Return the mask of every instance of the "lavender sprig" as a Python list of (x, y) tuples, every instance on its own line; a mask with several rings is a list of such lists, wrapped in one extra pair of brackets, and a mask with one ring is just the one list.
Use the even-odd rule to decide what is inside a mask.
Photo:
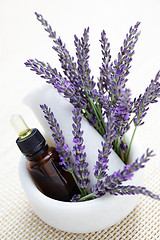
[(138, 40), (138, 38), (140, 34), (140, 32), (138, 32), (138, 28), (140, 24), (140, 22), (137, 22), (133, 28), (132, 26), (129, 30), (129, 34), (126, 35), (126, 39), (124, 41), (123, 46), (122, 46), (118, 55), (118, 60), (114, 62), (114, 68), (115, 68), (121, 72), (120, 76), (123, 78), (118, 80), (123, 84), (126, 82), (126, 79), (124, 79), (129, 73), (130, 64), (132, 60), (132, 55), (133, 57), (135, 45)]
[[(105, 93), (108, 93), (109, 100), (108, 98), (109, 105), (108, 103), (108, 109), (105, 109), (105, 113), (106, 115), (110, 112), (113, 107), (117, 118), (117, 128), (119, 132), (118, 137), (122, 138), (124, 134), (130, 127), (129, 122), (132, 106), (130, 98), (130, 94), (128, 89), (125, 89), (125, 84), (127, 81), (126, 77), (129, 73), (130, 63), (132, 61), (132, 57), (134, 53), (134, 48), (139, 36), (138, 27), (140, 23), (138, 22), (135, 26), (130, 28), (129, 33), (126, 37), (118, 55), (118, 59), (111, 63), (110, 62), (111, 58), (110, 53), (110, 46), (104, 30), (101, 34), (101, 40), (102, 54), (103, 56), (102, 61), (102, 66), (100, 69), (99, 90), (101, 94), (105, 95)], [(118, 141), (118, 146), (115, 142), (115, 145), (118, 150), (120, 141)], [(126, 114), (122, 113), (126, 112)], [(103, 108), (103, 102), (102, 105)]]
[(100, 77), (97, 85), (99, 89), (99, 91), (105, 93), (104, 89), (105, 90), (108, 90), (109, 83), (110, 83), (109, 75), (110, 67), (109, 69), (109, 64), (111, 60), (110, 49), (110, 43), (108, 42), (108, 38), (106, 36), (106, 32), (103, 30), (101, 34), (101, 38), (100, 43), (101, 41), (102, 54), (103, 58), (102, 56), (102, 67), (100, 69)]
[(108, 121), (106, 124), (106, 133), (104, 136), (104, 138), (105, 142), (101, 142), (102, 147), (102, 151), (98, 150), (98, 161), (96, 161), (96, 165), (94, 167), (94, 174), (97, 179), (97, 183), (91, 188), (91, 192), (95, 197), (99, 197), (105, 194), (106, 191), (105, 188), (104, 178), (108, 177), (107, 176), (107, 171), (109, 168), (108, 169), (109, 156), (111, 152), (111, 150), (113, 146), (112, 144), (116, 137), (115, 124), (114, 125), (115, 121), (113, 114), (108, 117)]
[(60, 165), (62, 165), (66, 171), (73, 172), (74, 163), (70, 162), (71, 152), (67, 144), (65, 144), (64, 137), (59, 125), (56, 120), (53, 113), (49, 107), (45, 104), (40, 106), (44, 114), (45, 119), (47, 120), (51, 130), (52, 130), (52, 135), (57, 146), (56, 149), (59, 154), (60, 160), (61, 160)]
[[(106, 190), (104, 180), (100, 180), (91, 188), (90, 192), (91, 190), (92, 198), (98, 198), (106, 194)], [(84, 198), (81, 199), (84, 200)]]
[(26, 61), (28, 62), (25, 62), (26, 67), (30, 67), (30, 70), (36, 72), (36, 74), (40, 76), (45, 79), (47, 79), (53, 82), (54, 80), (55, 82), (55, 77), (53, 77), (57, 74), (57, 70), (52, 68), (49, 63), (45, 63), (36, 59), (35, 60), (31, 59), (30, 59), (28, 60)]
[(138, 186), (133, 186), (129, 185), (127, 186), (119, 186), (118, 188), (112, 189), (108, 189), (108, 192), (112, 195), (129, 195), (142, 194), (146, 196), (148, 196), (156, 200), (160, 200), (160, 197), (157, 195), (148, 190), (144, 187)]
[(105, 186), (110, 189), (111, 188), (115, 188), (122, 184), (123, 181), (126, 181), (132, 179), (134, 172), (138, 171), (139, 169), (144, 168), (145, 165), (144, 164), (150, 160), (150, 158), (154, 156), (153, 151), (149, 151), (149, 149), (147, 149), (146, 152), (146, 154), (143, 154), (140, 159), (137, 159), (132, 163), (128, 165), (125, 165), (123, 170), (115, 172), (111, 175), (106, 177), (105, 180)]
[(37, 13), (38, 12), (35, 12), (37, 19), (41, 22), (45, 29), (49, 34), (49, 37), (53, 39), (57, 38), (56, 37), (56, 32), (55, 31), (53, 32), (51, 27), (48, 23), (43, 17), (42, 15)]
[(115, 172), (111, 175), (107, 175), (105, 179), (100, 180), (97, 184), (95, 184), (91, 190), (91, 192), (89, 195), (85, 196), (78, 200), (78, 201), (82, 201), (92, 197), (92, 198), (96, 197), (100, 197), (107, 193), (109, 193), (113, 195), (124, 195), (128, 194), (129, 195), (133, 194), (133, 195), (137, 194), (141, 194), (152, 197), (153, 198), (160, 201), (160, 197), (143, 187), (139, 186), (130, 186), (132, 185), (124, 186), (122, 185), (123, 181), (126, 181), (132, 179), (134, 172), (138, 171), (139, 169), (144, 168), (144, 164), (149, 161), (152, 156), (154, 156), (153, 151), (149, 151), (149, 149), (147, 149), (146, 153), (141, 156), (140, 160), (136, 159), (132, 164), (125, 166), (123, 170)]
[(94, 76), (90, 77), (91, 71), (89, 65), (88, 59), (89, 59), (89, 39), (89, 28), (86, 29), (84, 29), (83, 37), (80, 40), (75, 34), (75, 39), (74, 43), (76, 47), (76, 52), (78, 67), (79, 80), (84, 90), (83, 93), (84, 94), (86, 99), (88, 99), (88, 106), (91, 118), (94, 119), (94, 126), (91, 121), (90, 120), (92, 127), (93, 125), (103, 137), (105, 133), (105, 126), (104, 119), (103, 119), (101, 106), (98, 102), (99, 98), (97, 96), (98, 92), (95, 88)]
[(73, 84), (61, 75), (62, 74), (58, 72), (56, 68), (53, 69), (48, 63), (46, 64), (43, 62), (36, 59), (35, 60), (31, 59), (25, 63), (26, 67), (30, 67), (31, 70), (36, 72), (36, 74), (41, 76), (42, 78), (46, 79), (46, 82), (53, 85), (56, 88), (59, 93), (63, 94), (64, 97), (70, 100), (71, 103), (76, 107), (84, 108), (85, 109), (87, 104), (85, 100), (77, 91)]
[[(115, 150), (119, 157), (123, 158), (123, 160), (126, 164), (126, 157), (127, 147), (125, 147), (125, 143), (123, 144), (123, 138), (125, 134), (130, 128), (130, 118), (132, 109), (132, 105), (133, 105), (130, 97), (131, 95), (130, 90), (126, 88), (125, 89), (121, 89), (119, 92), (119, 97), (116, 104), (114, 105), (112, 105), (110, 109), (113, 109), (115, 120), (115, 128), (117, 135), (117, 137), (113, 143), (113, 149)], [(123, 155), (121, 150), (122, 148), (123, 150), (124, 154)], [(121, 148), (122, 144), (123, 146), (124, 147)]]
[(86, 189), (88, 186), (90, 182), (89, 175), (90, 174), (87, 168), (88, 168), (88, 164), (86, 161), (86, 155), (84, 141), (82, 135), (83, 137), (83, 131), (81, 131), (81, 121), (82, 117), (80, 116), (81, 110), (79, 109), (75, 109), (71, 112), (73, 113), (73, 118), (72, 118), (74, 123), (72, 124), (73, 128), (73, 130), (72, 132), (74, 137), (73, 140), (74, 145), (73, 148), (74, 157), (76, 162), (75, 167), (75, 172), (78, 178), (78, 183), (81, 188), (84, 192), (86, 195)]
[(116, 137), (115, 124), (115, 120), (112, 114), (108, 117), (108, 121), (106, 124), (106, 133), (104, 136), (104, 138), (105, 142), (101, 142), (102, 147), (102, 151), (98, 150), (98, 161), (96, 161), (96, 165), (94, 167), (94, 174), (97, 179), (97, 181), (98, 183), (100, 179), (102, 179), (107, 176), (107, 174), (106, 170), (108, 170), (109, 155), (110, 155), (112, 147), (113, 147), (112, 144)]
[(57, 52), (59, 57), (59, 61), (61, 62), (61, 66), (64, 71), (64, 73), (69, 79), (73, 84), (76, 76), (77, 78), (76, 69), (76, 63), (74, 62), (74, 58), (70, 56), (69, 51), (67, 50), (60, 37), (57, 38), (56, 35), (57, 35), (55, 31), (53, 31), (51, 26), (48, 23), (43, 17), (41, 14), (35, 13), (37, 17), (37, 19), (41, 22), (44, 27), (45, 30), (49, 33), (49, 37), (52, 39), (56, 46), (53, 46), (53, 49)]
[(146, 89), (144, 94), (139, 96), (137, 100), (135, 97), (134, 102), (134, 107), (133, 112), (135, 113), (134, 122), (135, 126), (139, 126), (143, 124), (144, 124), (143, 118), (144, 118), (147, 113), (150, 104), (153, 103), (157, 102), (157, 98), (159, 98), (160, 96), (160, 82), (158, 82), (158, 81), (160, 77), (160, 71), (157, 73), (154, 80), (151, 80), (151, 82), (149, 86)]
[(93, 75), (91, 78), (90, 75), (91, 71), (89, 67), (89, 63), (88, 61), (89, 57), (88, 52), (89, 54), (89, 42), (88, 44), (89, 38), (89, 28), (85, 29), (84, 30), (83, 36), (80, 40), (75, 34), (74, 39), (75, 37), (74, 43), (76, 47), (76, 54), (78, 61), (77, 59), (78, 66), (77, 71), (78, 69), (78, 74), (80, 78), (79, 81), (83, 82), (82, 83), (82, 88), (84, 83), (85, 86), (87, 90), (88, 89), (89, 94), (90, 94), (92, 90), (93, 90), (95, 86), (95, 82), (93, 80)]
[(120, 49), (120, 51), (118, 54), (118, 59), (114, 61), (111, 67), (110, 71), (112, 72), (113, 77), (111, 82), (110, 89), (109, 88), (110, 93), (118, 90), (116, 87), (124, 88), (127, 81), (126, 77), (129, 73), (130, 64), (132, 60), (132, 55), (133, 57), (135, 45), (137, 41), (140, 34), (140, 32), (138, 32), (138, 28), (140, 24), (140, 22), (137, 22), (135, 26), (130, 28), (129, 30), (129, 34), (126, 35), (126, 39), (124, 40), (123, 45)]
[(92, 77), (90, 76), (91, 72), (89, 65), (88, 58), (89, 60), (89, 46), (90, 46), (88, 42), (89, 40), (89, 28), (86, 29), (84, 29), (83, 37), (80, 40), (75, 34), (74, 39), (75, 37), (74, 43), (76, 47), (76, 52), (78, 68), (77, 67), (78, 76), (79, 76), (78, 80), (82, 88), (81, 93), (82, 94), (84, 95), (88, 102), (87, 108), (90, 113), (92, 119), (94, 119), (95, 124), (93, 125), (91, 119), (89, 118), (90, 121), (92, 126), (93, 126), (97, 129), (101, 135), (104, 135), (103, 126), (100, 119), (99, 120), (99, 115), (98, 115), (96, 106), (95, 105), (96, 97), (94, 93), (95, 89), (94, 90), (95, 84), (93, 75)]
[(160, 82), (158, 82), (158, 81), (160, 77), (160, 71), (158, 71), (158, 73), (156, 75), (154, 80), (153, 81), (152, 79), (150, 84), (146, 89), (144, 95), (140, 94), (137, 100), (135, 97), (133, 104), (133, 108), (132, 111), (135, 115), (131, 121), (131, 122), (133, 121), (135, 126), (129, 145), (126, 160), (127, 162), (130, 153), (131, 145), (132, 147), (132, 142), (138, 126), (140, 126), (144, 124), (144, 122), (143, 120), (146, 115), (148, 110), (149, 110), (149, 105), (158, 101), (158, 100), (156, 99), (160, 97)]
[(110, 63), (111, 58), (110, 53), (110, 45), (108, 42), (105, 31), (104, 30), (101, 34), (101, 41), (100, 39), (102, 50), (102, 56), (103, 54), (102, 62), (103, 60), (102, 66), (100, 69), (100, 77), (98, 87), (101, 92), (103, 88), (103, 92), (104, 94), (104, 89), (107, 91), (111, 101), (111, 105), (117, 102), (117, 100), (119, 97), (119, 90), (124, 88), (127, 81), (126, 77), (129, 73), (130, 64), (132, 60), (132, 57), (134, 53), (134, 48), (140, 34), (138, 31), (139, 21), (135, 26), (130, 28), (129, 33), (130, 34), (127, 34), (119, 53), (118, 54), (118, 59), (113, 62)]
[(117, 134), (118, 137), (122, 138), (125, 133), (129, 130), (130, 126), (129, 122), (131, 114), (132, 108), (132, 102), (130, 97), (131, 95), (130, 90), (126, 88), (127, 89), (121, 89), (119, 96), (119, 97), (115, 106), (112, 106), (114, 112), (115, 120), (115, 126)]

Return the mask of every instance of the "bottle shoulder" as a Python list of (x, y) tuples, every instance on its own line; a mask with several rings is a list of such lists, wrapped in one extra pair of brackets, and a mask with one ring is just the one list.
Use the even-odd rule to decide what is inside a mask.
[(49, 147), (44, 153), (39, 156), (33, 159), (28, 161), (28, 165), (30, 169), (31, 168), (49, 163), (50, 161), (59, 162), (59, 156), (55, 148), (53, 147)]

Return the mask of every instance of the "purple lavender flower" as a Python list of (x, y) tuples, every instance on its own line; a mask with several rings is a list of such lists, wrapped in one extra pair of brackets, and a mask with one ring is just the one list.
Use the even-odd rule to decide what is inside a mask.
[(59, 154), (60, 160), (61, 160), (60, 164), (63, 165), (64, 169), (68, 171), (72, 171), (74, 166), (74, 165), (71, 161), (70, 163), (71, 152), (67, 144), (65, 144), (64, 139), (64, 137), (62, 131), (61, 131), (58, 123), (53, 114), (54, 113), (50, 111), (52, 110), (46, 106), (48, 105), (43, 104), (45, 105), (40, 105), (41, 108), (44, 114), (44, 116), (48, 122), (49, 125), (51, 130), (52, 130), (52, 135), (57, 146), (56, 149)]
[(98, 197), (99, 197), (103, 196), (106, 192), (105, 185), (104, 186), (104, 181), (103, 180), (99, 180), (91, 189), (91, 194), (92, 192), (93, 196), (97, 198)]
[(102, 50), (102, 56), (103, 54), (102, 62), (102, 66), (100, 69), (100, 76), (98, 85), (100, 94), (103, 94), (103, 97), (107, 99), (107, 104), (102, 102), (102, 109), (104, 106), (104, 115), (108, 116), (110, 111), (115, 111), (115, 119), (116, 123), (115, 126), (117, 130), (117, 137), (123, 138), (124, 133), (130, 128), (129, 121), (132, 109), (132, 103), (130, 97), (130, 91), (127, 89), (125, 89), (125, 84), (127, 80), (126, 77), (129, 73), (130, 63), (132, 59), (134, 52), (134, 48), (137, 41), (140, 33), (138, 33), (138, 27), (140, 23), (138, 22), (135, 26), (130, 28), (129, 33), (126, 37), (118, 55), (118, 59), (110, 63), (111, 59), (110, 52), (110, 46), (104, 30), (101, 34), (101, 41), (100, 39)]
[(114, 120), (114, 117), (111, 115), (112, 116), (108, 117), (108, 122), (106, 124), (106, 134), (104, 136), (104, 140), (106, 141), (101, 143), (102, 147), (102, 151), (98, 150), (98, 161), (96, 161), (96, 165), (94, 166), (94, 170), (95, 170), (94, 174), (98, 181), (103, 178), (107, 176), (106, 170), (108, 170), (109, 155), (110, 155), (112, 147), (112, 142), (115, 140), (116, 136)]
[(108, 164), (109, 160), (109, 156), (111, 152), (112, 147), (112, 142), (115, 140), (116, 136), (114, 121), (114, 118), (111, 114), (108, 118), (108, 122), (106, 124), (106, 133), (104, 136), (104, 140), (106, 141), (101, 143), (102, 147), (102, 151), (98, 150), (98, 161), (97, 159), (96, 164), (94, 167), (94, 174), (97, 179), (97, 183), (91, 188), (91, 193), (95, 194), (94, 195), (94, 196), (99, 197), (105, 194), (105, 185), (104, 178), (107, 177)]
[(31, 59), (30, 59), (25, 63), (26, 67), (30, 67), (31, 72), (32, 71), (35, 71), (38, 76), (39, 74), (42, 78), (47, 79), (53, 82), (54, 80), (55, 82), (55, 75), (57, 75), (57, 70), (52, 68), (49, 63), (45, 64), (45, 63), (36, 59), (35, 60)]
[[(137, 22), (134, 27), (131, 27), (129, 31), (129, 34), (126, 35), (126, 39), (124, 40), (123, 45), (120, 49), (120, 51), (118, 54), (118, 59), (113, 62), (112, 69), (112, 73), (114, 76), (114, 82), (116, 82), (118, 86), (125, 87), (125, 84), (127, 80), (126, 77), (129, 73), (130, 64), (132, 60), (132, 57), (134, 53), (134, 48), (140, 34), (140, 32), (138, 32), (138, 28), (140, 24), (140, 22)], [(112, 89), (112, 86), (111, 87)]]
[(146, 89), (144, 94), (139, 95), (138, 99), (135, 98), (134, 101), (134, 105), (133, 112), (135, 113), (134, 122), (135, 126), (139, 126), (143, 124), (144, 124), (143, 118), (144, 118), (147, 113), (147, 112), (149, 108), (149, 104), (157, 102), (157, 98), (159, 98), (160, 96), (160, 84), (158, 81), (160, 77), (160, 71), (158, 71), (154, 80), (151, 80), (151, 82), (149, 86)]
[(112, 195), (129, 195), (142, 194), (146, 196), (150, 196), (152, 198), (156, 200), (160, 200), (160, 197), (157, 195), (148, 190), (144, 187), (138, 186), (133, 186), (129, 185), (127, 186), (118, 186), (117, 188), (113, 189), (108, 189), (107, 192), (108, 192)]
[(103, 94), (102, 91), (98, 91), (100, 92), (96, 95), (98, 96), (97, 98), (97, 102), (99, 106), (99, 107), (101, 110), (101, 114), (103, 118), (104, 123), (108, 121), (107, 119), (110, 114), (110, 112), (113, 112), (113, 109), (111, 107), (111, 103), (109, 98), (107, 94)]
[(62, 77), (61, 73), (58, 72), (56, 68), (53, 69), (48, 63), (46, 64), (43, 62), (36, 59), (35, 60), (31, 59), (25, 63), (26, 67), (30, 67), (31, 70), (36, 72), (36, 74), (47, 80), (46, 82), (53, 85), (57, 90), (59, 93), (63, 94), (64, 97), (70, 100), (71, 103), (76, 107), (85, 108), (85, 107), (87, 104), (85, 99), (81, 97), (80, 93), (78, 92), (77, 91), (73, 84), (69, 81), (66, 78)]
[(87, 118), (90, 124), (96, 128), (97, 122), (97, 117), (93, 108), (95, 98), (94, 91), (95, 84), (93, 75), (91, 78), (91, 71), (89, 67), (89, 61), (88, 63), (89, 55), (89, 46), (90, 46), (88, 42), (89, 40), (89, 28), (85, 29), (84, 30), (83, 36), (80, 40), (75, 34), (74, 38), (75, 38), (74, 42), (76, 49), (77, 63), (78, 67), (77, 68), (78, 80), (81, 90), (81, 95), (83, 95), (87, 101), (87, 111), (89, 112), (90, 116)]
[(77, 74), (75, 74), (76, 68), (76, 63), (74, 62), (74, 58), (70, 56), (69, 51), (67, 50), (60, 37), (57, 38), (56, 36), (56, 32), (52, 30), (52, 28), (48, 23), (43, 17), (41, 14), (35, 13), (37, 17), (37, 18), (42, 24), (43, 25), (45, 30), (49, 33), (49, 37), (51, 38), (56, 45), (57, 46), (53, 46), (53, 49), (58, 53), (59, 59), (61, 63), (61, 66), (64, 71), (64, 73), (70, 80), (73, 84), (75, 77), (73, 76)]
[(44, 27), (44, 29), (49, 33), (49, 37), (54, 40), (53, 41), (55, 45), (53, 48), (58, 54), (62, 69), (64, 70), (64, 74), (69, 78), (70, 82), (72, 82), (74, 85), (75, 80), (78, 85), (77, 77), (78, 79), (76, 63), (74, 62), (74, 58), (70, 56), (69, 51), (67, 50), (60, 37), (57, 38), (56, 36), (56, 32), (52, 30), (52, 28), (48, 23), (43, 17), (41, 14), (35, 13), (37, 17), (37, 19), (41, 22)]
[[(72, 99), (72, 102), (74, 102), (74, 104), (78, 103), (78, 106), (81, 99), (82, 98), (78, 98), (77, 94), (75, 94), (76, 90), (73, 84), (65, 78), (64, 79), (60, 73), (59, 74), (56, 68), (53, 69), (48, 63), (46, 64), (43, 62), (36, 59), (35, 60), (31, 59), (25, 63), (26, 66), (31, 68), (31, 70), (36, 72), (36, 74), (40, 75), (42, 78), (47, 79), (47, 83), (55, 85), (54, 86), (58, 92), (64, 94), (64, 97)], [(84, 101), (81, 103), (84, 104)]]
[(122, 89), (118, 92), (120, 92), (119, 97), (117, 100), (117, 102), (114, 106), (110, 107), (112, 108), (114, 112), (115, 122), (115, 126), (117, 134), (117, 138), (118, 137), (122, 138), (125, 133), (129, 130), (130, 126), (129, 122), (131, 114), (132, 109), (132, 105), (133, 105), (130, 97), (131, 95), (130, 90), (126, 88), (127, 89)]
[(53, 32), (51, 27), (43, 17), (42, 15), (37, 13), (36, 11), (35, 13), (37, 18), (42, 24), (45, 28), (46, 31), (50, 34), (49, 37), (55, 39), (56, 37), (56, 32), (55, 31)]
[(138, 162), (138, 159), (133, 163), (129, 165), (125, 166), (123, 170), (115, 172), (111, 175), (106, 177), (105, 180), (100, 180), (95, 184), (91, 190), (92, 195), (96, 197), (98, 197), (102, 196), (107, 193), (114, 195), (130, 195), (141, 194), (152, 197), (153, 198), (160, 201), (160, 197), (143, 187), (139, 186), (130, 186), (132, 185), (124, 186), (123, 187), (122, 182), (130, 179), (133, 177), (133, 173), (141, 168), (143, 168), (145, 163), (153, 156), (153, 151), (149, 151), (147, 148), (146, 155), (144, 153)]
[(119, 89), (125, 88), (125, 84), (127, 80), (126, 77), (129, 73), (130, 64), (132, 60), (132, 57), (134, 53), (134, 48), (140, 34), (138, 31), (139, 21), (135, 26), (130, 28), (129, 33), (130, 34), (127, 34), (119, 53), (118, 54), (118, 59), (113, 62), (110, 63), (111, 58), (110, 53), (110, 45), (108, 42), (105, 31), (104, 30), (101, 34), (101, 41), (100, 39), (102, 50), (102, 56), (103, 54), (102, 62), (103, 60), (102, 66), (100, 69), (100, 76), (99, 81), (100, 81), (98, 85), (99, 86), (99, 90), (105, 89), (108, 93), (111, 99), (112, 103), (112, 104), (117, 101), (119, 94)]
[(128, 145), (123, 142), (125, 141), (121, 140), (120, 143), (119, 149), (121, 152), (125, 152), (128, 148)]
[(97, 86), (98, 84), (99, 91), (102, 91), (104, 94), (105, 92), (104, 90), (108, 91), (108, 87), (110, 82), (109, 75), (110, 75), (109, 70), (110, 72), (109, 64), (111, 60), (110, 49), (110, 43), (108, 42), (108, 38), (106, 36), (106, 32), (103, 30), (101, 34), (101, 38), (100, 43), (101, 41), (102, 54), (103, 58), (102, 56), (102, 67), (100, 69), (100, 76)]
[(105, 185), (107, 189), (111, 189), (116, 188), (120, 185), (122, 185), (122, 182), (125, 181), (129, 180), (133, 177), (134, 173), (135, 172), (144, 167), (144, 165), (148, 160), (149, 162), (150, 157), (154, 156), (153, 151), (149, 151), (149, 149), (147, 149), (146, 152), (146, 154), (143, 154), (139, 160), (137, 159), (132, 163), (128, 165), (125, 165), (123, 170), (118, 170), (120, 171), (115, 172), (111, 175), (107, 176), (105, 179)]
[(74, 137), (73, 140), (74, 144), (73, 149), (74, 157), (76, 162), (75, 167), (75, 172), (78, 178), (78, 183), (81, 188), (85, 190), (90, 182), (89, 175), (90, 174), (87, 168), (88, 167), (88, 163), (86, 161), (86, 152), (84, 152), (85, 148), (84, 144), (83, 143), (84, 141), (82, 135), (83, 137), (83, 131), (81, 131), (81, 121), (82, 117), (80, 116), (81, 110), (79, 109), (75, 109), (72, 111), (73, 115), (73, 121), (74, 123), (72, 124), (73, 128), (73, 130), (72, 132)]
[(94, 76), (90, 77), (91, 70), (90, 70), (88, 61), (89, 57), (88, 52), (89, 54), (89, 42), (88, 44), (89, 38), (89, 28), (85, 29), (84, 30), (83, 36), (80, 40), (75, 34), (75, 39), (74, 43), (76, 47), (76, 54), (78, 61), (77, 59), (78, 65), (78, 74), (80, 79), (81, 85), (83, 88), (83, 84), (86, 88), (86, 89), (90, 90), (89, 93), (89, 95), (94, 88), (95, 86), (94, 80), (93, 82), (93, 77)]
[(72, 197), (71, 202), (76, 202), (81, 199), (81, 194), (76, 194)]

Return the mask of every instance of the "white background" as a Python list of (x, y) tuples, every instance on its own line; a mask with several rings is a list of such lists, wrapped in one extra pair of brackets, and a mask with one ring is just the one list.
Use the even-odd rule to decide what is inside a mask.
[[(88, 0), (69, 0), (65, 1), (59, 0), (37, 0), (19, 0), (15, 1), (7, 0), (0, 0), (0, 131), (1, 135), (0, 144), (0, 159), (1, 169), (3, 169), (3, 164), (11, 164), (5, 161), (5, 155), (9, 156), (9, 159), (16, 163), (19, 159), (14, 159), (13, 156), (20, 156), (19, 151), (15, 144), (16, 134), (10, 125), (9, 119), (13, 113), (21, 113), (31, 127), (37, 127), (37, 121), (29, 109), (23, 105), (22, 100), (25, 95), (31, 90), (45, 81), (25, 67), (24, 63), (27, 59), (36, 58), (45, 62), (49, 62), (52, 66), (60, 69), (57, 56), (52, 47), (52, 40), (48, 38), (47, 34), (41, 25), (37, 20), (34, 12), (42, 13), (44, 17), (62, 38), (63, 42), (65, 42), (71, 54), (75, 56), (74, 43), (74, 34), (81, 36), (85, 27), (90, 27), (90, 65), (96, 80), (99, 74), (99, 67), (101, 64), (101, 53), (99, 40), (101, 32), (104, 28), (110, 41), (113, 59), (115, 58), (131, 25), (134, 25), (137, 21), (141, 22), (140, 29), (142, 33), (136, 47), (136, 53), (133, 58), (132, 67), (130, 72), (128, 86), (132, 89), (133, 97), (137, 96), (142, 93), (160, 68), (160, 1), (156, 0), (147, 1), (143, 0), (126, 1)], [(145, 125), (139, 128), (137, 132), (137, 136), (144, 148), (149, 147), (154, 149), (159, 159), (160, 152), (160, 104), (159, 102), (151, 106), (150, 110), (145, 120)], [(9, 177), (12, 178), (12, 172)]]

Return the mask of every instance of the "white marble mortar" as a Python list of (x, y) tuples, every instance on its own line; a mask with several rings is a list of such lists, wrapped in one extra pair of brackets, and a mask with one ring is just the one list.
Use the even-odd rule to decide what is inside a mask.
[[(117, 223), (127, 216), (134, 208), (138, 201), (139, 197), (138, 195), (132, 196), (114, 196), (107, 194), (101, 198), (84, 202), (74, 203), (57, 201), (47, 197), (38, 190), (32, 180), (27, 170), (26, 163), (26, 159), (22, 156), (20, 160), (19, 171), (20, 180), (33, 211), (44, 221), (56, 229), (68, 232), (81, 233), (86, 233), (98, 231), (108, 228)], [(52, 110), (59, 123), (65, 137), (65, 139), (70, 148), (72, 148), (72, 137), (71, 133), (72, 125), (72, 112), (73, 106), (68, 101), (58, 94), (56, 90), (52, 86), (44, 85), (39, 88), (34, 90), (25, 97), (24, 103), (30, 106), (36, 116), (40, 122), (44, 129), (45, 136), (50, 143), (52, 139), (51, 132), (46, 121), (43, 116), (43, 113), (39, 106), (41, 104), (47, 104)], [(96, 130), (92, 128), (84, 118), (82, 120), (82, 130), (84, 130), (84, 141), (86, 146), (87, 160), (89, 163), (91, 175), (91, 182), (90, 186), (94, 184), (96, 180), (93, 173), (93, 167), (97, 158), (98, 148), (101, 149), (101, 145), (102, 137), (98, 134)], [(111, 152), (109, 164), (109, 172), (110, 174), (117, 170), (122, 169), (124, 165), (121, 160), (114, 151)], [(143, 170), (141, 170), (135, 174), (132, 180), (125, 182), (125, 185), (143, 185)], [(132, 161), (141, 156), (141, 152), (137, 143), (133, 142), (133, 145), (130, 156), (130, 160)]]

